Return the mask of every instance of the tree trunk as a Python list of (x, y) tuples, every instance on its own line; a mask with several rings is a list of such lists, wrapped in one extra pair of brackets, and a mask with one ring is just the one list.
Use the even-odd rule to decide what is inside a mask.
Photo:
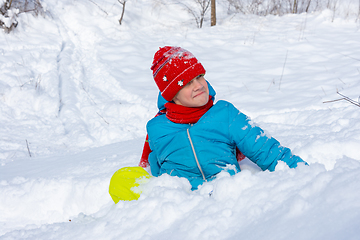
[(311, 2), (311, 0), (308, 2), (308, 4), (306, 8), (306, 12), (308, 12)]
[(297, 6), (298, 4), (296, 0), (294, 0), (293, 9), (293, 14), (297, 13)]
[(211, 0), (211, 26), (215, 26), (216, 24), (216, 0)]

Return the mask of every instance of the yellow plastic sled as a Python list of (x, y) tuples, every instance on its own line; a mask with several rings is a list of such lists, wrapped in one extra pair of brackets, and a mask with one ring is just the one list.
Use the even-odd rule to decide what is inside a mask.
[(133, 200), (137, 200), (140, 196), (140, 191), (132, 188), (137, 187), (147, 179), (151, 177), (150, 174), (141, 167), (124, 167), (115, 172), (112, 177), (110, 181), (109, 189), (109, 193), (114, 202), (117, 203), (121, 200), (129, 201)]

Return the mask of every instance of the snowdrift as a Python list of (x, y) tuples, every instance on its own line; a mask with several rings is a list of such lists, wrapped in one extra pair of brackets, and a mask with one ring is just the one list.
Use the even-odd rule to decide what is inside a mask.
[[(360, 24), (353, 15), (334, 15), (330, 10), (308, 14), (260, 17), (251, 15), (227, 14), (224, 1), (218, 7), (218, 25), (211, 28), (206, 20), (202, 29), (198, 29), (190, 14), (178, 6), (158, 1), (128, 1), (122, 26), (118, 24), (122, 6), (116, 1), (60, 1), (48, 0), (43, 2), (45, 17), (20, 14), (18, 27), (10, 35), (0, 32), (0, 239), (249, 239), (358, 239), (360, 220), (360, 108), (344, 100), (334, 101), (341, 98), (337, 91), (358, 102), (360, 81)], [(275, 172), (262, 172), (247, 159), (241, 162), (242, 172), (234, 176), (222, 174), (214, 181), (205, 184), (192, 193), (188, 180), (164, 175), (152, 179), (143, 186), (143, 193), (138, 201), (113, 203), (107, 191), (111, 175), (121, 167), (138, 165), (146, 133), (145, 123), (156, 114), (157, 89), (150, 70), (153, 55), (158, 48), (165, 45), (178, 45), (194, 53), (207, 70), (206, 77), (217, 91), (217, 100), (223, 99), (231, 102), (265, 130), (311, 165), (291, 169), (279, 163)]]

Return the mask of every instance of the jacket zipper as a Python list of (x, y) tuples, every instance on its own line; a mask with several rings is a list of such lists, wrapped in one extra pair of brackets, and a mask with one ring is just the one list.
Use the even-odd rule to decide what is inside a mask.
[(188, 127), (187, 132), (188, 138), (190, 142), (194, 156), (198, 167), (202, 175), (204, 181), (207, 181), (204, 174), (202, 169), (199, 163), (195, 150), (191, 137), (190, 136), (189, 129)]

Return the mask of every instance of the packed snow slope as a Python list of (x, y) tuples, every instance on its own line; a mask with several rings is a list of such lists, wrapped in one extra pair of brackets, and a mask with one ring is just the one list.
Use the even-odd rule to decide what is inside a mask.
[[(359, 5), (349, 5), (347, 14), (334, 13), (329, 10), (307, 14), (263, 17), (227, 13), (225, 3), (218, 1), (218, 24), (211, 28), (207, 19), (202, 29), (198, 29), (191, 15), (177, 5), (166, 4), (159, 1), (137, 0), (128, 1), (122, 26), (118, 22), (122, 7), (117, 1), (61, 0), (43, 0), (45, 16), (34, 17), (30, 13), (18, 15), (19, 26), (10, 34), (0, 33), (0, 239), (140, 239), (144, 240), (175, 239), (328, 239), (360, 239), (360, 108), (345, 100), (333, 101), (342, 98), (337, 92), (357, 102), (360, 94), (360, 25), (352, 11)], [(192, 192), (188, 180), (164, 175), (150, 180), (142, 186), (143, 193), (138, 201), (113, 203), (108, 193), (109, 180), (114, 172), (123, 166), (136, 166), (139, 161), (146, 132), (145, 123), (157, 113), (157, 89), (150, 70), (153, 54), (163, 45), (175, 45), (188, 49), (202, 62), (207, 71), (206, 77), (217, 91), (217, 98), (231, 102), (267, 132), (309, 163), (292, 170), (280, 163), (275, 172), (261, 171), (247, 159), (241, 162), (242, 172), (234, 176), (220, 173), (219, 178)]]

